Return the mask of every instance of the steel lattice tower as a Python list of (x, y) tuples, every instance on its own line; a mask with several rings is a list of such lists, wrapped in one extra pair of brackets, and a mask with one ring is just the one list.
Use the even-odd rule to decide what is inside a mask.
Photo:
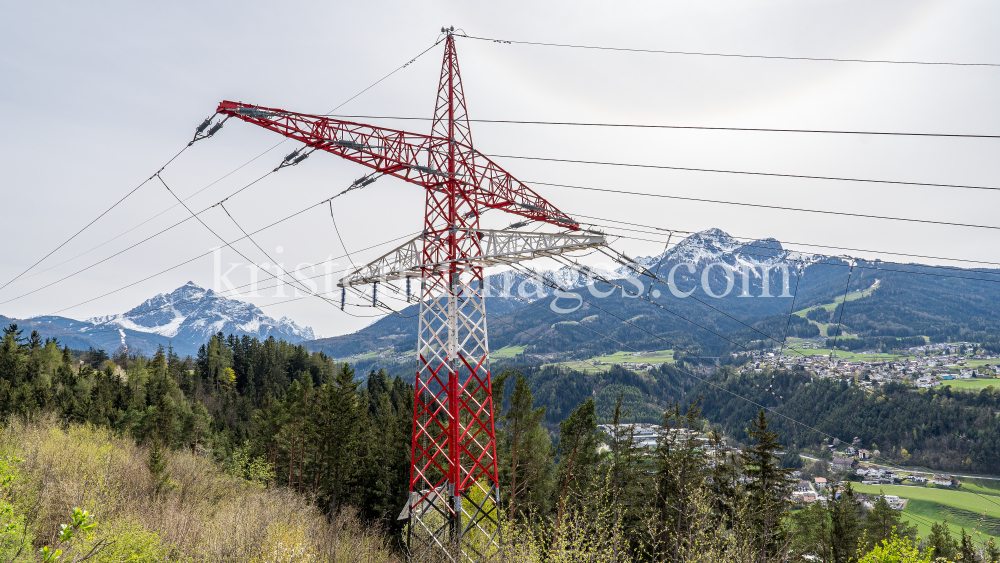
[[(408, 519), (407, 544), (411, 561), (430, 559), (438, 551), (453, 561), (478, 561), (500, 546), (499, 498), (494, 409), (489, 361), (483, 268), (604, 245), (601, 235), (578, 235), (579, 224), (473, 148), (452, 27), (445, 32), (443, 61), (430, 136), (226, 100), (219, 105), (217, 113), (254, 123), (306, 144), (286, 157), (281, 166), (297, 164), (318, 149), (372, 168), (376, 172), (355, 182), (351, 189), (365, 186), (380, 176), (391, 176), (422, 186), (427, 193), (422, 234), (344, 277), (339, 285), (344, 288), (406, 281), (408, 301), (411, 280), (419, 280), (418, 369), (416, 375), (409, 497), (400, 517)], [(533, 233), (480, 229), (480, 215), (491, 208), (561, 227), (561, 233)], [(372, 300), (376, 306), (384, 306), (373, 291)]]

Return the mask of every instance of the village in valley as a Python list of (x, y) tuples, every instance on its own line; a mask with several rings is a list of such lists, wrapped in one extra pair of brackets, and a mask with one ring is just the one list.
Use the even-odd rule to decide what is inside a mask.
[(762, 351), (753, 353), (749, 361), (740, 368), (739, 373), (746, 374), (761, 373), (775, 369), (788, 369), (805, 372), (814, 377), (839, 379), (866, 388), (875, 388), (890, 382), (894, 382), (919, 388), (930, 388), (961, 380), (996, 379), (1000, 373), (1000, 356), (985, 354), (977, 344), (966, 342), (929, 344), (910, 348), (900, 354), (881, 354), (875, 351), (848, 352), (824, 350), (820, 348), (820, 344), (802, 343), (791, 346), (783, 351)]

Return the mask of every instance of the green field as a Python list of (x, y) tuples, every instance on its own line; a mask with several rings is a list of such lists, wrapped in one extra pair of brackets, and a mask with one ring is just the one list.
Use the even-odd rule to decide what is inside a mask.
[(1000, 380), (996, 379), (969, 379), (967, 380), (951, 380), (942, 382), (942, 387), (949, 386), (956, 391), (977, 392), (990, 386), (1000, 389)]
[[(836, 298), (830, 303), (814, 306), (794, 312), (793, 314), (800, 317), (805, 318), (807, 313), (811, 310), (818, 309), (823, 309), (827, 311), (833, 311), (841, 303), (845, 301), (850, 302), (871, 295), (877, 287), (874, 287), (863, 290), (850, 292), (846, 297), (842, 295)], [(810, 323), (817, 326), (821, 334), (827, 336), (827, 328), (832, 324), (838, 323), (822, 323), (810, 319)]]
[[(996, 496), (1000, 496), (1000, 481), (996, 480), (988, 479), (961, 478), (962, 483), (961, 490), (988, 495)], [(1000, 516), (1000, 511), (997, 515)]]
[[(915, 486), (891, 485), (869, 485), (853, 484), (854, 490), (868, 494), (878, 494), (882, 492), (910, 500), (903, 512), (903, 517), (918, 526), (919, 535), (926, 538), (930, 532), (930, 522), (948, 520), (949, 527), (957, 534), (963, 526), (970, 533), (977, 528), (984, 534), (1000, 536), (1000, 497), (994, 495), (999, 491), (993, 490), (993, 494), (977, 494), (960, 490)], [(983, 492), (990, 490), (983, 488)], [(985, 511), (986, 517), (982, 518)]]
[[(666, 363), (670, 364), (674, 363), (673, 350), (660, 350), (641, 355), (633, 355), (633, 352), (620, 351), (610, 355), (590, 358), (582, 361), (570, 361), (557, 364), (562, 367), (578, 370), (587, 373), (605, 372), (610, 370), (615, 363), (650, 363), (655, 364)], [(594, 361), (604, 362), (604, 365), (593, 365)]]
[(991, 360), (964, 360), (968, 367), (977, 367), (985, 365), (989, 365), (994, 366), (1000, 364), (1000, 360), (993, 359)]
[(624, 362), (641, 363), (662, 363), (664, 362), (673, 363), (673, 350), (663, 350), (661, 351), (656, 351), (641, 355), (635, 355), (631, 352), (625, 352), (621, 351), (609, 356), (596, 357), (591, 359), (603, 362), (620, 363)]
[(491, 356), (495, 358), (512, 358), (524, 352), (525, 348), (521, 346), (507, 346), (491, 353)]
[[(855, 361), (897, 360), (901, 358), (910, 358), (914, 356), (901, 355), (881, 354), (876, 355), (868, 354), (862, 354), (846, 351), (838, 350), (836, 353), (839, 359)], [(790, 351), (790, 355), (805, 355), (809, 356), (816, 355), (822, 355), (829, 356), (832, 350), (823, 348), (818, 349), (808, 348), (802, 348), (800, 344), (793, 344), (786, 349)]]
[[(792, 313), (803, 318), (809, 310), (821, 308), (830, 311), (834, 310), (841, 302), (845, 301), (844, 295), (838, 297), (831, 303), (810, 307)], [(876, 288), (871, 288), (861, 291), (854, 291), (849, 293), (846, 297), (846, 301), (850, 302), (871, 295)]]

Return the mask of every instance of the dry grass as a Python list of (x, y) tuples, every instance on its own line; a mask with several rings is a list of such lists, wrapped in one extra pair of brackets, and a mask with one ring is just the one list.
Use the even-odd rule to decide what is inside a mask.
[(33, 423), (13, 422), (0, 432), (0, 456), (11, 456), (23, 460), (14, 464), (16, 478), (6, 494), (19, 513), (26, 514), (37, 546), (58, 544), (57, 532), (75, 506), (91, 511), (100, 525), (85, 541), (77, 542), (67, 550), (66, 560), (104, 537), (116, 543), (93, 561), (118, 561), (132, 556), (136, 561), (287, 562), (382, 562), (398, 560), (379, 531), (364, 526), (351, 514), (341, 514), (331, 522), (304, 498), (284, 489), (268, 489), (225, 474), (209, 460), (183, 452), (166, 453), (169, 486), (159, 489), (147, 466), (148, 450), (103, 429), (77, 425), (62, 427), (51, 419)]

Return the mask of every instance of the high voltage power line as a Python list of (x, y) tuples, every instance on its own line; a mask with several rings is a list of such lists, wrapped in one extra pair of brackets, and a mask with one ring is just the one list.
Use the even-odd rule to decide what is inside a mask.
[(824, 176), (784, 173), (729, 170), (636, 163), (628, 163), (542, 157), (535, 157), (519, 155), (509, 155), (483, 154), (488, 157), (551, 162), (608, 166), (632, 168), (682, 171), (770, 177), (818, 180), (882, 184), (925, 187), (940, 187), (977, 190), (1000, 190), (1000, 187), (908, 181)]
[[(151, 178), (158, 178), (164, 186), (178, 202), (177, 204), (185, 207), (190, 215), (188, 218), (152, 236), (145, 239), (134, 245), (99, 262), (98, 264), (114, 257), (134, 247), (139, 245), (185, 221), (190, 218), (194, 218), (213, 234), (217, 238), (224, 243), (224, 245), (236, 252), (245, 259), (252, 263), (250, 259), (236, 248), (233, 244), (244, 239), (249, 239), (252, 244), (271, 261), (274, 262), (265, 250), (253, 239), (252, 235), (260, 232), (278, 223), (285, 221), (319, 205), (322, 205), (329, 202), (334, 198), (350, 190), (351, 188), (332, 197), (324, 200), (319, 203), (309, 207), (301, 211), (256, 231), (249, 233), (241, 226), (225, 207), (224, 202), (230, 198), (233, 194), (210, 207), (196, 213), (183, 202), (193, 196), (182, 199), (175, 193), (170, 188), (163, 180), (161, 174), (163, 167)], [(872, 182), (896, 184), (936, 186), (975, 189), (997, 189), (999, 188), (976, 186), (964, 186), (940, 184), (927, 184), (911, 182), (897, 182), (891, 181), (871, 180), (844, 178), (834, 178), (824, 177), (804, 176), (785, 174), (757, 173), (751, 172), (742, 172), (718, 170), (685, 169), (670, 167), (665, 167), (642, 165), (632, 165), (616, 163), (603, 163), (584, 161), (564, 161), (567, 162), (573, 162), (593, 164), (599, 164), (623, 166), (637, 166), (644, 167), (663, 168), (685, 170), (694, 170), (708, 172), (715, 172), (739, 174), (748, 174), (774, 176), (780, 176), (798, 178), (803, 178), (822, 179), (848, 181), (863, 182)], [(216, 206), (220, 206), (227, 214), (233, 222), (240, 230), (244, 236), (232, 241), (228, 241), (214, 230), (200, 217), (201, 213)], [(794, 211), (800, 211), (818, 213), (831, 213), (839, 215), (845, 215), (863, 217), (878, 219), (904, 221), (912, 221), (926, 223), (944, 224), (947, 225), (971, 227), (996, 229), (1000, 227), (951, 223), (946, 223), (942, 222), (900, 218), (875, 216), (846, 213), (841, 213), (812, 210), (789, 208), (778, 208)], [(110, 208), (88, 224), (83, 228), (54, 250), (43, 257), (36, 263), (0, 288), (1, 289), (20, 278), (26, 273), (35, 267), (68, 243), (85, 230), (95, 222), (108, 213), (147, 182), (145, 182), (135, 188)], [(313, 292), (306, 288), (302, 282), (303, 280), (293, 276), (281, 266), (275, 263), (276, 268), (280, 269), (283, 275), (288, 275), (291, 279), (291, 284), (296, 285), (308, 294), (318, 297), (331, 304), (334, 304), (328, 298), (324, 297), (322, 293)], [(692, 54), (712, 56), (734, 56), (760, 58), (781, 58), (790, 59), (813, 60), (834, 60), (842, 62), (849, 62), (845, 59), (814, 59), (798, 57), (773, 57), (746, 55), (730, 55), (714, 53), (680, 53), (683, 54)], [(394, 74), (414, 61), (418, 57), (429, 51), (434, 45), (418, 55), (407, 63), (396, 69), (381, 79), (342, 104), (338, 108), (362, 94)], [(964, 65), (969, 66), (973, 63), (929, 63), (909, 61), (877, 61), (853, 60), (852, 62), (875, 62), (909, 64), (949, 64)], [(832, 435), (825, 433), (789, 417), (789, 416), (778, 413), (772, 408), (764, 407), (752, 401), (749, 401), (754, 404), (766, 408), (776, 414), (794, 422), (802, 425), (818, 433), (829, 437), (833, 437)], [(723, 312), (700, 300), (699, 301), (703, 304), (721, 313), (747, 327), (777, 342), (773, 337), (769, 336), (749, 325)], [(214, 251), (210, 251), (195, 258), (168, 269), (160, 272), (144, 279), (124, 287), (132, 287), (131, 286), (156, 276), (170, 270), (188, 263), (194, 260), (205, 256)], [(93, 265), (76, 272), (51, 284), (14, 298), (17, 299), (44, 288), (53, 285), (78, 274), (87, 269), (94, 266)], [(373, 303), (372, 307), (387, 309), (391, 314), (394, 313), (399, 315), (403, 315), (391, 307), (374, 299), (374, 292), (373, 295)], [(750, 400), (743, 397), (716, 385), (692, 373), (691, 375), (734, 396), (746, 400)], [(749, 351), (746, 347), (714, 332), (704, 327), (700, 327), (733, 344)], [(775, 207), (770, 206), (731, 202), (725, 202), (705, 200), (694, 200), (697, 201), (709, 201), (713, 203), (727, 203), (735, 205), (751, 205), (757, 207)], [(630, 322), (622, 319), (625, 322), (656, 337), (665, 342), (670, 342)], [(274, 171), (268, 173), (236, 192), (236, 194), (266, 177)], [(604, 190), (593, 188), (586, 188), (575, 186), (563, 186), (566, 187), (574, 187), (580, 189), (590, 189), (598, 191), (602, 191), (615, 192), (615, 190)], [(278, 276), (274, 276), (271, 272), (265, 270), (267, 274), (277, 282), (284, 282)], [(636, 195), (645, 195), (657, 197), (672, 197), (670, 196), (659, 196), (655, 194), (642, 194), (630, 192), (616, 192), (619, 193), (630, 193)], [(646, 273), (656, 280), (667, 285), (657, 275), (650, 273), (647, 269)], [(794, 132), (814, 132), (837, 133), (848, 133), (850, 132), (817, 131), (808, 131), (802, 130)], [(557, 159), (549, 159), (526, 157), (509, 157), (512, 158), (531, 158), (535, 160), (559, 160)], [(95, 298), (96, 299), (124, 289), (123, 287)], [(606, 49), (601, 47), (591, 47), (579, 46), (559, 45), (564, 46), (584, 48), (595, 48)], [(854, 132), (854, 133), (873, 134), (893, 134), (891, 133)], [(75, 307), (94, 300), (92, 299), (73, 306)], [(542, 340), (523, 331), (518, 331), (524, 333), (541, 341)], [(706, 358), (692, 354), (704, 362)], [(926, 135), (929, 136), (958, 136), (956, 135)], [(1000, 65), (984, 64), (982, 66), (1000, 66)], [(301, 297), (285, 301), (294, 301), (305, 297)], [(538, 184), (547, 185), (557, 185), (555, 184), (545, 184), (537, 181)], [(666, 310), (662, 305), (650, 302)], [(627, 50), (629, 49), (606, 48), (616, 50)], [(792, 130), (783, 130), (783, 132), (792, 132)], [(569, 261), (565, 258), (562, 258), (561, 261)], [(692, 198), (676, 198), (679, 199), (694, 199)], [(609, 340), (616, 341), (605, 335)], [(981, 137), (992, 138), (989, 136), (978, 136)], [(570, 263), (579, 266), (577, 262)], [(603, 124), (606, 126), (614, 126), (609, 124)], [(2, 303), (5, 303), (14, 300), (12, 299)], [(494, 314), (489, 316), (497, 318)], [(995, 280), (983, 280), (986, 281), (997, 281)], [(557, 262), (561, 259), (557, 257)], [(593, 126), (598, 124), (589, 124)], [(61, 309), (59, 312), (67, 309)], [(584, 125), (582, 124), (573, 124), (576, 125)], [(336, 107), (331, 113), (337, 109)], [(281, 144), (280, 142), (275, 147)], [(915, 272), (907, 272), (910, 273), (917, 273)], [(690, 319), (685, 319), (691, 322)], [(570, 123), (563, 123), (567, 125)], [(363, 294), (364, 292), (357, 292)], [(841, 313), (843, 315), (843, 308)], [(675, 345), (671, 343), (672, 347)], [(848, 286), (849, 288), (849, 279)]]
[[(618, 234), (613, 230), (632, 232), (657, 236), (663, 236), (665, 230), (675, 233), (692, 233), (706, 238), (719, 240), (723, 237), (700, 233), (695, 233), (673, 229), (663, 229), (652, 227), (657, 231), (648, 231), (598, 223), (585, 223), (585, 224), (603, 229), (613, 229), (604, 233), (621, 238), (651, 242), (663, 243), (662, 240), (643, 239), (628, 235)], [(1000, 275), (1000, 271), (979, 270), (939, 265), (930, 266), (919, 264), (867, 259), (851, 257), (864, 262), (899, 265), (900, 266), (913, 266), (923, 268), (942, 269), (990, 275)], [(743, 243), (740, 248), (742, 253), (757, 256), (766, 256), (742, 251), (743, 248), (759, 248), (773, 251), (773, 247), (756, 245), (751, 243)], [(786, 258), (790, 261), (811, 264), (828, 264), (820, 260), (811, 260), (799, 258)], [(796, 244), (774, 239), (773, 240), (782, 245), (783, 252), (794, 252), (800, 254), (806, 254), (795, 250), (787, 248), (785, 244)], [(577, 214), (576, 217), (587, 218), (615, 223), (620, 221), (610, 219)], [(674, 243), (673, 248), (693, 244), (686, 239), (680, 242)], [(843, 258), (844, 255), (814, 255), (826, 258)], [(920, 272), (897, 270), (901, 272), (920, 274)], [(991, 281), (978, 278), (962, 278), (984, 281)], [(746, 237), (731, 237), (735, 238), (742, 238), (753, 241), (757, 240)], [(879, 251), (865, 250), (868, 252), (881, 252)], [(634, 225), (634, 223), (625, 223)]]
[[(1000, 262), (995, 262), (948, 257), (903, 253), (884, 250), (852, 248), (791, 241), (777, 241), (783, 244), (790, 244), (809, 247), (824, 248), (854, 252), (865, 252), (878, 253), (919, 258), (992, 265), (1000, 266)], [(597, 217), (574, 213), (573, 216), (585, 218), (594, 219), (627, 225), (647, 228), (664, 233), (698, 234), (704, 237), (717, 239), (721, 237), (696, 231), (688, 231), (679, 229), (658, 227), (613, 219)], [(735, 239), (741, 239), (755, 242), (759, 238), (746, 236), (728, 235)], [(936, 268), (952, 268), (945, 266), (925, 266)]]
[[(195, 140), (190, 142), (170, 159), (152, 175), (134, 188), (78, 231), (15, 277), (0, 286), (0, 291), (15, 281), (19, 279), (74, 239), (83, 232), (114, 209), (160, 173), (199, 139), (196, 134)], [(334, 112), (408, 66), (439, 44), (439, 40), (404, 64), (396, 68), (378, 80), (349, 98), (332, 109), (329, 113)], [(286, 138), (212, 183), (167, 209), (162, 211), (149, 220), (154, 219), (173, 208), (222, 180), (251, 163), (275, 148), (285, 143), (288, 139)], [(199, 135), (211, 119), (210, 117), (198, 130)], [(97, 246), (102, 246), (117, 236)]]
[(950, 222), (934, 220), (874, 215), (848, 212), (821, 210), (762, 204), (680, 196), (604, 188), (600, 188), (529, 180), (525, 184), (531, 184), (599, 192), (689, 201), (717, 204), (800, 212), (843, 216), (882, 220), (886, 220), (961, 227), (1000, 230), (1000, 226)]
[[(899, 270), (874, 266), (867, 266), (860, 263), (875, 264), (879, 262), (859, 259), (853, 259), (858, 261), (857, 268), (896, 273), (928, 276), (955, 279), (961, 279), (994, 283), (1000, 283), (1000, 279), (981, 278), (943, 274), (938, 274), (930, 272), (921, 272), (909, 270)], [(784, 261), (816, 265), (825, 265), (841, 267), (847, 267), (847, 264), (830, 262), (819, 260), (809, 260), (801, 258), (785, 257)], [(649, 242), (662, 243), (665, 241), (660, 240), (646, 239), (625, 235), (610, 233), (619, 238)], [(773, 258), (773, 255), (741, 251), (741, 254), (766, 258)], [(940, 266), (933, 266), (913, 265), (918, 267), (929, 268), (940, 268)], [(1000, 272), (982, 272), (1000, 276)], [(674, 244), (675, 248), (684, 242)], [(835, 256), (831, 258), (840, 258)], [(888, 262), (892, 264), (898, 263)]]
[(749, 54), (647, 49), (605, 46), (597, 46), (546, 42), (513, 40), (481, 37), (466, 35), (459, 35), (459, 37), (496, 43), (581, 49), (654, 54), (662, 54), (707, 57), (713, 57), (799, 61), (886, 64), (972, 67), (1000, 67), (1000, 63), (981, 63), (934, 61), (895, 60), (877, 59), (844, 58)]
[[(949, 133), (904, 132), (849, 130), (794, 129), (752, 127), (708, 126), (649, 124), (587, 122), (492, 119), (475, 119), (469, 118), (469, 123), (570, 126), (618, 128), (696, 130), (747, 132), (797, 133), (890, 136), (958, 138), (989, 139), (1000, 139), (1000, 135)], [(371, 119), (421, 121), (432, 121), (432, 118), (420, 117), (387, 116), (365, 115), (338, 115), (329, 116), (347, 119)]]

